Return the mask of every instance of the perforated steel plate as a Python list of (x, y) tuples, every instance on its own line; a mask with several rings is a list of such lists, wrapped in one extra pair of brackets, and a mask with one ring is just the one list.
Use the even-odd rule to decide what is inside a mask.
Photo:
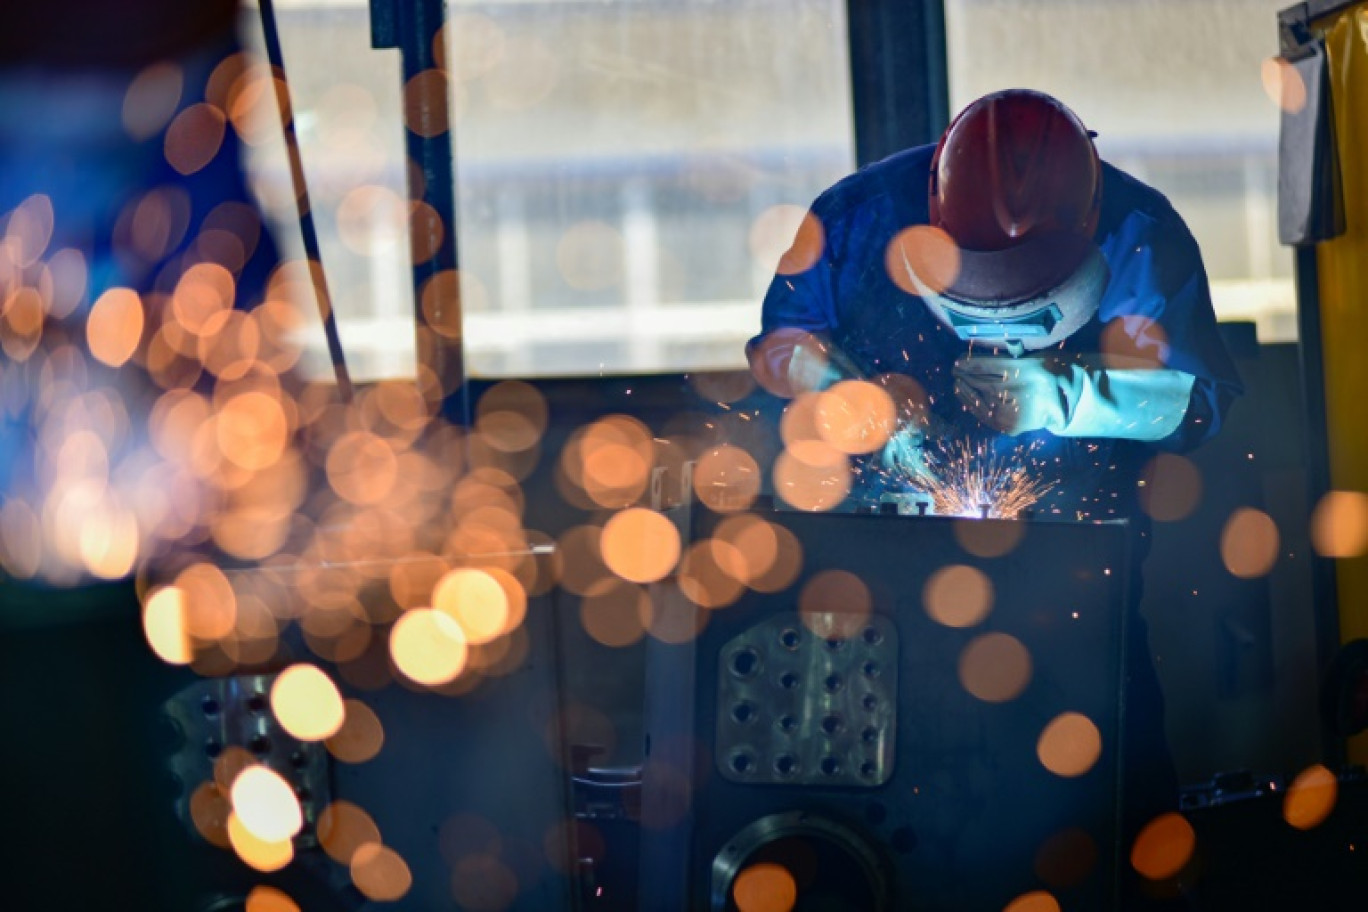
[[(876, 787), (888, 781), (894, 766), (898, 653), (897, 630), (888, 619), (876, 616), (854, 619), (833, 613), (799, 615), (786, 613), (773, 615), (724, 644), (719, 654), (715, 759), (723, 777), (737, 783), (856, 787)], [(812, 630), (849, 631), (849, 637), (819, 637)]]

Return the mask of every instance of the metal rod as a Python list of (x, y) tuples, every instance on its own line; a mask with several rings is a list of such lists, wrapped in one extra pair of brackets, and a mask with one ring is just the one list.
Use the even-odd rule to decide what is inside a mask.
[(325, 275), (292, 113), (293, 107), (290, 95), (272, 0), (258, 0), (268, 59), (279, 81), (279, 108), (297, 204), (298, 217), (307, 259), (310, 265), (311, 283), (315, 290), (317, 303), (340, 396), (343, 402), (351, 403), (353, 396), (353, 388), (347, 368)]

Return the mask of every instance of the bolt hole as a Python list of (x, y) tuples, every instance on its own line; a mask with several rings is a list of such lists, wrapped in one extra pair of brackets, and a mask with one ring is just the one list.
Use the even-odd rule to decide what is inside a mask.
[(798, 725), (798, 720), (792, 716), (786, 715), (781, 717), (777, 721), (777, 725), (782, 732), (789, 733), (795, 731)]
[(774, 766), (775, 772), (782, 776), (788, 776), (793, 774), (797, 769), (797, 762), (795, 758), (790, 755), (785, 754), (780, 756), (775, 759)]
[(842, 649), (845, 645), (845, 640), (837, 638), (828, 638), (825, 642), (827, 649), (834, 652)]
[(263, 755), (269, 752), (271, 747), (269, 739), (264, 735), (257, 735), (252, 738), (248, 744), (249, 749), (254, 753), (258, 755)]
[(844, 727), (842, 720), (839, 716), (834, 714), (824, 717), (821, 723), (822, 731), (829, 736), (834, 736), (840, 733)]
[(733, 707), (732, 714), (733, 719), (739, 723), (746, 723), (752, 720), (755, 716), (755, 707), (749, 703), (743, 702), (737, 704)]
[(883, 640), (883, 633), (873, 626), (865, 628), (863, 632), (863, 638), (866, 643), (870, 645), (879, 645)]
[(731, 759), (731, 764), (732, 768), (735, 772), (743, 774), (749, 772), (753, 766), (753, 761), (750, 755), (743, 753), (737, 753)]
[(204, 749), (206, 756), (211, 759), (215, 759), (223, 752), (223, 745), (215, 739), (208, 739), (205, 744)]
[(760, 654), (752, 648), (747, 647), (735, 653), (732, 658), (731, 667), (733, 674), (741, 678), (751, 678), (760, 670)]
[(878, 698), (872, 694), (866, 694), (862, 699), (861, 704), (866, 711), (874, 711), (878, 705)]
[(801, 643), (801, 635), (799, 631), (793, 628), (786, 628), (779, 634), (779, 639), (782, 646), (790, 650), (796, 650)]
[(219, 702), (214, 697), (206, 695), (201, 702), (201, 707), (204, 715), (211, 718), (219, 714), (220, 708)]
[(800, 682), (798, 676), (791, 672), (784, 672), (779, 679), (780, 686), (786, 689), (793, 689), (797, 687)]
[(866, 743), (873, 743), (879, 740), (880, 732), (877, 728), (871, 726), (863, 728), (861, 735), (862, 740)]
[(839, 760), (835, 757), (831, 756), (827, 756), (822, 759), (820, 767), (823, 774), (829, 776), (833, 776), (839, 773), (841, 768)]
[(861, 776), (868, 779), (873, 779), (876, 775), (878, 770), (876, 765), (873, 761), (865, 760), (860, 767), (860, 772)]
[(260, 713), (264, 711), (266, 707), (266, 701), (263, 695), (259, 694), (253, 694), (246, 702), (247, 709), (254, 713)]
[(870, 661), (866, 661), (862, 666), (862, 673), (869, 678), (875, 678), (879, 676), (880, 672), (880, 667), (876, 662)]
[(842, 688), (843, 681), (840, 675), (832, 673), (826, 676), (823, 683), (826, 690), (830, 693), (836, 693)]

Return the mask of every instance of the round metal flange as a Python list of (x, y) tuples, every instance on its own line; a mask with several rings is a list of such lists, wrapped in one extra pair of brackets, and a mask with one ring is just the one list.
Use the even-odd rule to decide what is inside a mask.
[[(714, 912), (725, 912), (736, 907), (731, 901), (731, 892), (738, 875), (752, 863), (764, 860), (764, 851), (788, 839), (803, 838), (836, 850), (845, 856), (863, 876), (863, 883), (874, 903), (865, 912), (887, 912), (892, 909), (891, 880), (887, 864), (875, 845), (861, 833), (838, 820), (801, 810), (791, 810), (760, 817), (731, 837), (714, 858), (711, 867), (710, 909)], [(802, 895), (796, 908), (802, 909)]]

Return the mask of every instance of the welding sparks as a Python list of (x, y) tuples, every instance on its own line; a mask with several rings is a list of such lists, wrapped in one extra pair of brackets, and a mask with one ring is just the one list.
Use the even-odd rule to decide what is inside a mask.
[(1026, 466), (1008, 461), (982, 443), (975, 444), (965, 438), (949, 442), (939, 441), (927, 447), (924, 472), (904, 474), (901, 479), (912, 489), (930, 497), (935, 515), (986, 518), (1014, 519), (1030, 508), (1055, 486), (1055, 482), (1033, 476)]

